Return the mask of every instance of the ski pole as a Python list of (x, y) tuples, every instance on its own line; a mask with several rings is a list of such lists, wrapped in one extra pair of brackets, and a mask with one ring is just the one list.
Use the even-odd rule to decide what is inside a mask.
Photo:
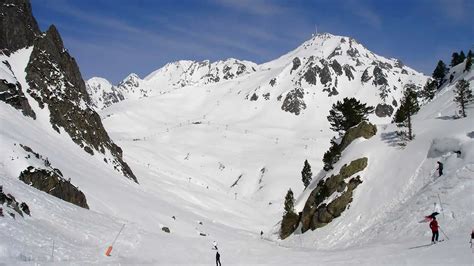
[(448, 241), (449, 239), (449, 238), (441, 228), (440, 226), (439, 228), (440, 230), (446, 238)]
[(437, 196), (438, 194), (438, 197), (441, 209), (443, 216), (443, 220), (445, 217), (444, 212), (444, 208), (443, 208), (439, 194), (438, 192)]

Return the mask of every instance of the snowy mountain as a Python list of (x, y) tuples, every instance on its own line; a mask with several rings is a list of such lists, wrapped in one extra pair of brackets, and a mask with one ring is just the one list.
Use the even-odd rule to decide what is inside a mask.
[[(200, 86), (224, 83), (231, 83), (242, 90), (234, 91), (241, 95), (242, 100), (259, 101), (268, 101), (272, 105), (277, 105), (283, 110), (298, 115), (304, 111), (308, 105), (319, 105), (329, 99), (341, 99), (348, 96), (354, 96), (376, 107), (376, 116), (382, 118), (386, 117), (390, 118), (397, 107), (404, 87), (412, 85), (418, 88), (422, 87), (426, 81), (425, 76), (404, 65), (397, 59), (387, 59), (371, 52), (352, 38), (333, 35), (326, 33), (317, 35), (310, 39), (294, 50), (273, 61), (258, 65), (251, 62), (229, 59), (212, 63), (208, 61), (199, 62), (189, 61), (181, 61), (170, 63), (150, 74), (143, 80), (136, 77), (131, 88), (117, 89), (127, 98), (137, 98), (167, 93), (175, 89), (187, 86)], [(104, 101), (103, 97), (93, 97), (95, 102)], [(96, 103), (97, 106), (110, 106), (105, 104)], [(138, 97), (126, 96), (138, 93)], [(114, 92), (109, 98), (116, 98)], [(95, 93), (103, 94), (95, 88)], [(94, 88), (93, 80), (89, 86)]]
[[(435, 95), (413, 118), (415, 139), (401, 146), (390, 117), (369, 116), (369, 121), (377, 128), (365, 137), (353, 138), (332, 170), (323, 172), (321, 159), (335, 133), (331, 131), (326, 117), (332, 104), (346, 96), (355, 97), (374, 106), (385, 103), (394, 107), (393, 99), (399, 105), (402, 92), (408, 84), (423, 85), (426, 78), (394, 60), (373, 55), (354, 40), (334, 35), (318, 35), (285, 56), (261, 65), (245, 63), (247, 72), (225, 80), (223, 62), (215, 75), (219, 81), (203, 78), (209, 66), (194, 76), (188, 69), (199, 69), (197, 63), (171, 67), (142, 79), (134, 74), (116, 86), (96, 77), (88, 82), (89, 97), (77, 66), (61, 42), (56, 30), (29, 35), (34, 25), (16, 28), (18, 38), (1, 47), (0, 64), (0, 173), (0, 205), (4, 216), (0, 216), (0, 264), (143, 264), (190, 265), (214, 263), (215, 253), (211, 243), (217, 240), (222, 263), (246, 265), (344, 265), (419, 264), (469, 265), (474, 258), (467, 242), (474, 218), (472, 196), (474, 188), (474, 115), (472, 103), (468, 106), (466, 119), (457, 117), (458, 106), (453, 102), (455, 83), (461, 79), (470, 81), (470, 88), (474, 90), (474, 71), (463, 72), (463, 63), (452, 68), (453, 80), (444, 84)], [(283, 241), (279, 236), (284, 198), (289, 187), (296, 197), (295, 211), (312, 221), (316, 228), (303, 228), (304, 221)], [(0, 28), (0, 44), (5, 43), (5, 31), (34, 20), (28, 1), (11, 0), (0, 5), (2, 20), (14, 23)], [(319, 183), (344, 172), (342, 181), (336, 177), (337, 189), (318, 204), (303, 210)], [(428, 224), (418, 222), (434, 211), (438, 211), (444, 242), (431, 246)], [(329, 205), (341, 197), (345, 208), (323, 226), (313, 211), (325, 204)], [(305, 158), (311, 163), (313, 174), (312, 183), (305, 190), (301, 180), (301, 172)], [(127, 169), (133, 169), (140, 183), (122, 177)], [(435, 173), (437, 160), (445, 165), (444, 175), (440, 177)], [(116, 102), (102, 92), (123, 96), (124, 100)], [(94, 100), (100, 101), (96, 108), (107, 107), (97, 113), (91, 109)], [(380, 95), (382, 87), (391, 88), (384, 101)], [(107, 247), (113, 243), (112, 256), (104, 256)], [(226, 72), (238, 74), (239, 63)], [(121, 159), (129, 164), (115, 164), (110, 161)], [(21, 202), (30, 206), (27, 214)], [(358, 167), (348, 168), (356, 160)]]
[(248, 61), (242, 61), (230, 58), (224, 61), (211, 62), (207, 60), (199, 62), (186, 60), (183, 60), (167, 64), (163, 67), (153, 72), (142, 80), (139, 76), (133, 73), (128, 76), (116, 86), (109, 87), (110, 83), (105, 79), (96, 77), (86, 81), (89, 93), (91, 96), (93, 105), (100, 110), (125, 99), (137, 99), (148, 96), (154, 93), (164, 93), (168, 91), (186, 86), (195, 85), (203, 85), (222, 81), (231, 80), (255, 72), (256, 64)]
[(90, 98), (74, 58), (69, 55), (54, 24), (44, 33), (40, 31), (32, 14), (31, 6), (28, 1), (5, 1), (1, 4), (2, 26), (0, 37), (8, 42), (2, 42), (0, 58), (0, 90), (2, 102), (22, 112), (32, 123), (42, 125), (46, 131), (53, 131), (58, 134), (67, 135), (69, 139), (89, 154), (106, 163), (110, 167), (120, 172), (128, 178), (137, 181), (135, 176), (129, 167), (122, 159), (122, 150), (110, 138), (104, 128), (99, 116), (90, 106)]

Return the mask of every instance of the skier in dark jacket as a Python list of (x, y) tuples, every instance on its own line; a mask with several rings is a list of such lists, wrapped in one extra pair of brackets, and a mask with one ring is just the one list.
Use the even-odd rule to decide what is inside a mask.
[(439, 173), (439, 176), (442, 176), (443, 174), (443, 164), (439, 161), (437, 161), (438, 167), (437, 169)]
[(220, 257), (220, 255), (218, 251), (216, 253), (216, 266), (221, 266)]
[(429, 225), (432, 231), (432, 242), (433, 244), (437, 242), (438, 241), (439, 233), (439, 227), (438, 223), (436, 219), (437, 218), (433, 216), (433, 220), (431, 221)]

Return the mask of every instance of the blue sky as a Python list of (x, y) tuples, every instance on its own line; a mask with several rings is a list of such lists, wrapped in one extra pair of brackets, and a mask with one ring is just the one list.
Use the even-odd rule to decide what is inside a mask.
[(311, 37), (317, 24), (318, 31), (353, 37), (378, 55), (401, 59), (405, 64), (430, 75), (438, 60), (442, 59), (449, 62), (452, 51), (474, 49), (474, 1), (470, 0), (279, 0), (48, 0), (32, 0), (33, 12), (43, 31), (51, 24), (55, 24), (59, 30), (66, 46), (78, 62), (85, 79), (95, 76), (105, 77), (115, 84), (133, 71), (142, 77), (169, 62), (182, 59), (214, 61), (231, 57), (262, 63), (278, 57), (295, 48)]

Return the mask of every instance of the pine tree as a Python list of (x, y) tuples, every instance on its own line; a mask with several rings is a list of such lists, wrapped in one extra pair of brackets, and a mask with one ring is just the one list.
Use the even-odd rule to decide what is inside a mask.
[(463, 63), (466, 58), (466, 56), (463, 51), (461, 51), (459, 57), (459, 63)]
[(452, 66), (452, 67), (457, 65), (458, 63), (459, 65), (459, 54), (456, 52), (455, 51), (452, 55), (452, 57), (451, 61), (450, 66)]
[(293, 193), (291, 189), (292, 188), (290, 188), (287, 193), (285, 197), (285, 200), (284, 205), (285, 215), (295, 213), (294, 210), (294, 198)]
[(301, 173), (302, 175), (302, 181), (304, 185), (305, 189), (307, 188), (310, 183), (312, 179), (312, 176), (311, 167), (307, 160), (305, 160), (303, 169)]
[(331, 145), (329, 149), (323, 156), (323, 162), (324, 164), (323, 169), (326, 171), (333, 169), (333, 165), (340, 159), (341, 155), (341, 149), (339, 144), (337, 143), (335, 138), (334, 138), (330, 141)]
[(456, 85), (456, 89), (454, 90), (455, 94), (455, 96), (454, 101), (459, 104), (460, 108), (461, 108), (460, 112), (464, 118), (467, 116), (465, 110), (466, 104), (474, 100), (473, 94), (471, 89), (469, 88), (470, 84), (471, 83), (463, 79), (462, 79), (458, 81)]
[(423, 88), (421, 92), (421, 97), (428, 101), (433, 99), (437, 90), (438, 86), (437, 81), (435, 80), (427, 80), (427, 81)]
[(337, 132), (342, 136), (348, 129), (358, 124), (363, 121), (367, 121), (367, 115), (374, 112), (374, 107), (363, 104), (354, 98), (344, 98), (343, 102), (337, 101), (337, 103), (333, 104), (332, 108), (329, 112), (329, 116), (327, 118), (331, 125), (331, 129)]
[(412, 140), (414, 137), (412, 129), (412, 116), (420, 109), (417, 98), (417, 93), (411, 88), (407, 88), (404, 94), (401, 104), (394, 117), (394, 121), (398, 127), (406, 127), (408, 130), (408, 140)]
[(438, 87), (440, 87), (444, 81), (444, 78), (448, 71), (448, 69), (445, 64), (442, 60), (439, 60), (439, 61), (432, 75), (433, 78), (437, 81), (438, 85)]
[(467, 56), (467, 58), (465, 66), (464, 72), (470, 71), (472, 66), (473, 57), (474, 57), (472, 52), (470, 49)]

